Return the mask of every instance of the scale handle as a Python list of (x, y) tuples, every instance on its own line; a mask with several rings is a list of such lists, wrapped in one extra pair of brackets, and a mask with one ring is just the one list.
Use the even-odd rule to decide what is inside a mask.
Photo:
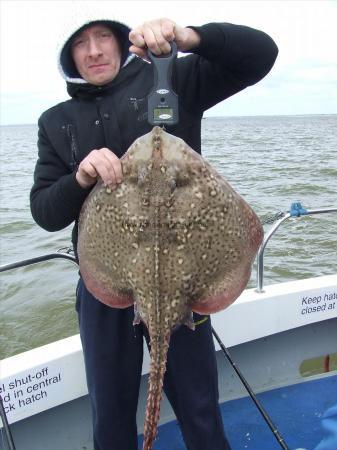
[(158, 56), (154, 55), (148, 48), (148, 56), (150, 60), (153, 64), (155, 69), (154, 72), (155, 78), (154, 85), (159, 87), (168, 87), (172, 90), (172, 82), (171, 84), (172, 76), (172, 64), (177, 55), (177, 45), (175, 41), (170, 42), (171, 46), (171, 53), (166, 55)]

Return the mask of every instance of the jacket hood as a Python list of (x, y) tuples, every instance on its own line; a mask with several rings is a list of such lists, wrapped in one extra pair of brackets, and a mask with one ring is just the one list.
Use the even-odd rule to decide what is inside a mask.
[(117, 21), (97, 18), (97, 19), (86, 21), (79, 26), (73, 28), (71, 33), (67, 35), (60, 49), (58, 57), (58, 67), (61, 74), (68, 84), (70, 83), (81, 84), (88, 84), (80, 75), (75, 66), (71, 53), (71, 43), (74, 38), (86, 28), (93, 25), (102, 24), (110, 28), (119, 42), (121, 50), (121, 68), (128, 64), (135, 55), (129, 53), (129, 48), (131, 44), (128, 37), (131, 30), (129, 27)]

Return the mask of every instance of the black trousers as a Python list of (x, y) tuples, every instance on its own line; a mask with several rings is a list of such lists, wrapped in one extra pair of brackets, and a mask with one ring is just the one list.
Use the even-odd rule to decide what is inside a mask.
[[(136, 414), (143, 357), (143, 337), (148, 338), (146, 327), (140, 325), (132, 326), (134, 314), (133, 307), (125, 309), (116, 309), (108, 307), (97, 300), (88, 292), (81, 278), (77, 288), (77, 310), (79, 315), (80, 333), (83, 347), (87, 380), (93, 415), (94, 446), (95, 450), (137, 450), (137, 438)], [(216, 360), (209, 318), (201, 324), (193, 331), (182, 325), (172, 334), (168, 355), (167, 369), (164, 381), (164, 390), (173, 408), (181, 428), (187, 450), (231, 450), (223, 430), (218, 401), (218, 386)], [(203, 317), (195, 314), (195, 322)]]

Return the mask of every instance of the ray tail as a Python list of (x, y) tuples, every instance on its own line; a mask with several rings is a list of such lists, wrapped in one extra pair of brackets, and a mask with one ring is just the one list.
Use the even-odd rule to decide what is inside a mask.
[(151, 366), (149, 380), (148, 394), (144, 427), (144, 433), (143, 450), (151, 450), (157, 434), (157, 426), (160, 414), (160, 405), (162, 397), (162, 392), (164, 376), (166, 368), (166, 363), (170, 337), (170, 333), (162, 334), (157, 334), (152, 337), (150, 331), (151, 341)]

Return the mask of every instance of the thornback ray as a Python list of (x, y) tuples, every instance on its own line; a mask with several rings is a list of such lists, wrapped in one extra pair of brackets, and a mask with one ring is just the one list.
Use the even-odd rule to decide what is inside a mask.
[(241, 293), (249, 281), (252, 263), (263, 238), (263, 227), (254, 211), (220, 174), (182, 140), (167, 133), (159, 127), (154, 127), (151, 132), (137, 139), (122, 158), (123, 182), (113, 190), (98, 182), (84, 203), (80, 214), (78, 248), (80, 271), (88, 290), (98, 299), (111, 307), (124, 308), (135, 305), (135, 324), (143, 321), (149, 330), (151, 349), (151, 364), (144, 430), (143, 450), (150, 450), (156, 437), (163, 383), (170, 337), (173, 330), (182, 323), (194, 329), (192, 313), (209, 314), (217, 312), (229, 306)]

